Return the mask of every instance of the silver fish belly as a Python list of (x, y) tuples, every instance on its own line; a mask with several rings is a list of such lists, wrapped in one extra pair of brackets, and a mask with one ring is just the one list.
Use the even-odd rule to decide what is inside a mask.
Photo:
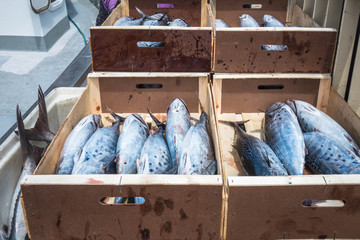
[(307, 132), (309, 133), (304, 133), (304, 137), (308, 153), (306, 156), (306, 160), (307, 164), (311, 166), (312, 169), (321, 174), (360, 174), (360, 159), (349, 149), (346, 146), (340, 145), (330, 137), (325, 134), (318, 132)]
[(283, 103), (277, 102), (270, 107), (266, 112), (265, 117), (265, 133), (266, 141), (273, 150), (280, 160), (284, 165), (290, 175), (302, 175), (303, 173), (305, 161), (305, 145), (303, 135), (300, 126), (294, 113), (289, 106)]
[(140, 158), (141, 151), (149, 134), (149, 130), (146, 124), (139, 114), (131, 114), (126, 118), (121, 132), (117, 144), (116, 153), (116, 157), (115, 159), (117, 168), (117, 173), (122, 174), (133, 174), (137, 173), (136, 161)]
[(190, 114), (188, 110), (186, 105), (182, 99), (176, 98), (170, 104), (167, 111), (167, 117), (165, 131), (166, 140), (168, 145), (173, 165), (175, 169), (173, 169), (177, 172), (178, 165), (181, 155), (181, 151), (184, 139), (191, 125), (190, 118)]
[(316, 108), (312, 105), (306, 102), (298, 100), (287, 100), (286, 102), (293, 110), (296, 115), (301, 127), (303, 132), (308, 132), (317, 131), (323, 133), (337, 141), (341, 144), (351, 149), (359, 156), (359, 148), (355, 142), (349, 134), (334, 120), (326, 114)]
[(212, 143), (207, 131), (207, 117), (206, 113), (202, 110), (199, 122), (193, 126), (191, 126), (184, 139), (181, 151), (181, 155), (179, 163), (178, 174), (187, 175), (212, 175), (216, 173), (216, 163), (213, 151)]
[(89, 139), (93, 134), (100, 124), (100, 119), (101, 121), (100, 115), (88, 115), (81, 120), (74, 128), (71, 132), (66, 139), (61, 152), (59, 160), (59, 167), (58, 174), (71, 174), (74, 164), (74, 159), (76, 154), (80, 154), (84, 146)]
[(218, 28), (228, 28), (229, 27), (223, 20), (219, 19), (215, 19), (215, 27)]

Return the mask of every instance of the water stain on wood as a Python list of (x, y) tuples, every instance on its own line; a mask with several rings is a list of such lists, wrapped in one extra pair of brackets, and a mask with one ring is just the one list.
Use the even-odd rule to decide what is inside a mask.
[(161, 225), (160, 230), (160, 236), (163, 236), (165, 234), (170, 234), (172, 231), (172, 223), (170, 221), (166, 221), (165, 223)]
[(158, 197), (155, 202), (154, 207), (154, 211), (157, 216), (161, 216), (164, 210), (164, 206), (163, 199), (160, 197)]
[(180, 221), (183, 221), (188, 219), (188, 217), (184, 210), (181, 208), (179, 212), (180, 214)]

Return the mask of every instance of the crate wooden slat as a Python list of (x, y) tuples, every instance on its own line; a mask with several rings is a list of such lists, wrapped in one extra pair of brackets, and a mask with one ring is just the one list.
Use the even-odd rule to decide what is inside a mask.
[[(156, 239), (179, 239), (185, 237), (189, 239), (205, 238), (219, 239), (221, 234), (222, 210), (222, 185), (221, 168), (217, 137), (215, 127), (215, 119), (210, 88), (208, 81), (208, 74), (154, 73), (91, 73), (88, 77), (88, 86), (66, 119), (36, 170), (35, 175), (27, 176), (22, 183), (23, 200), (31, 239), (48, 239), (93, 238)], [(218, 175), (208, 176), (150, 175), (75, 175), (63, 176), (53, 175), (56, 170), (60, 152), (66, 137), (77, 122), (86, 115), (93, 113), (100, 113), (104, 119), (110, 114), (103, 113), (104, 103), (117, 113), (132, 112), (145, 113), (147, 107), (156, 114), (164, 114), (170, 101), (176, 97), (181, 97), (186, 102), (191, 113), (198, 116), (199, 110), (198, 100), (195, 90), (197, 90), (203, 106), (209, 117), (208, 130), (214, 145), (215, 155), (218, 162)], [(116, 197), (118, 196), (129, 197), (134, 196), (143, 197), (145, 201), (144, 205), (104, 205), (99, 201), (104, 197)], [(162, 84), (162, 89), (149, 89), (139, 88), (139, 84)], [(164, 90), (173, 89), (169, 92)]]
[[(304, 176), (264, 177), (248, 177), (242, 166), (240, 157), (232, 146), (234, 142), (234, 129), (229, 125), (217, 122), (221, 159), (223, 163), (224, 188), (226, 202), (224, 208), (224, 238), (229, 240), (236, 239), (287, 239), (358, 238), (360, 230), (357, 225), (360, 213), (357, 209), (360, 203), (360, 175), (315, 175), (306, 169)], [(347, 130), (355, 140), (359, 142), (360, 119), (334, 90), (330, 89), (331, 76), (326, 74), (215, 74), (212, 87), (217, 120), (237, 121), (244, 120), (250, 120), (245, 126), (247, 132), (252, 135), (264, 139), (264, 115), (262, 111), (278, 100), (283, 102), (287, 99), (299, 99), (307, 101), (325, 111)], [(334, 200), (338, 204), (344, 202), (344, 207), (329, 207), (329, 201), (324, 202), (326, 206), (318, 207), (306, 207), (301, 204), (306, 200)], [(260, 90), (257, 86), (283, 86), (283, 89), (274, 89)]]
[[(260, 9), (244, 9), (242, 4), (249, 4), (249, 1), (229, 1), (217, 1), (213, 10), (216, 18), (227, 17), (234, 20), (229, 20), (231, 28), (215, 28), (214, 33), (214, 38), (215, 44), (213, 63), (215, 73), (328, 73), (332, 72), (334, 54), (336, 42), (336, 30), (331, 28), (319, 28), (319, 25), (296, 5), (288, 3), (288, 1), (258, 1), (264, 6)], [(262, 15), (267, 14), (278, 16), (280, 21), (288, 21), (290, 26), (296, 26), (298, 27), (270, 28), (241, 28), (239, 19), (235, 21), (237, 14), (238, 18), (243, 12), (255, 17), (258, 22), (262, 23)], [(282, 51), (276, 50), (262, 50), (261, 45), (286, 45), (289, 49)], [(225, 5), (227, 9), (232, 9), (229, 13), (222, 9)], [(277, 12), (271, 12), (276, 8)], [(218, 8), (220, 5), (220, 13)]]
[[(90, 29), (91, 35), (91, 47), (93, 67), (93, 71), (134, 72), (210, 72), (211, 64), (211, 28), (179, 28), (161, 27), (141, 26), (139, 27), (93, 27)], [(155, 41), (165, 43), (164, 47), (137, 47), (137, 41)]]

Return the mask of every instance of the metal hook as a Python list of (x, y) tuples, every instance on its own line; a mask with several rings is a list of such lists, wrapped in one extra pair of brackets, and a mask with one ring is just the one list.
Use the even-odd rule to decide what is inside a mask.
[(327, 182), (325, 177), (323, 176), (322, 176), (324, 180), (325, 184), (324, 192), (326, 193), (327, 187)]

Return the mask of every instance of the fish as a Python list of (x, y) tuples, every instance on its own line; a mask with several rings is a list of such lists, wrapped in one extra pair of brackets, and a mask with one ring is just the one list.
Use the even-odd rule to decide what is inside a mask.
[(288, 46), (286, 45), (262, 45), (261, 48), (263, 50), (278, 51), (283, 51), (288, 50)]
[[(44, 141), (48, 143), (50, 143), (53, 139), (55, 135), (55, 134), (50, 131), (49, 127), (47, 111), (44, 94), (40, 86), (38, 88), (38, 101), (39, 115), (35, 124), (34, 128), (28, 129), (25, 130), (27, 138), (30, 140), (40, 141)], [(14, 132), (18, 135), (17, 131)]]
[(352, 149), (358, 156), (360, 156), (359, 147), (353, 139), (344, 128), (343, 128), (334, 120), (325, 113), (318, 109), (312, 105), (304, 101), (298, 100), (287, 100), (286, 103), (294, 112), (297, 117), (299, 123), (303, 132), (308, 132), (317, 131), (325, 134), (330, 137), (339, 142), (339, 144), (344, 145), (348, 148)]
[(165, 134), (171, 157), (172, 163), (177, 173), (179, 160), (181, 156), (181, 151), (183, 142), (186, 135), (191, 126), (190, 115), (189, 111), (184, 101), (179, 98), (175, 98), (169, 105), (167, 112), (167, 116), (165, 130)]
[(243, 27), (260, 27), (259, 25), (254, 18), (251, 17), (251, 16), (247, 14), (242, 14), (244, 15), (240, 16), (240, 26)]
[(306, 156), (306, 163), (315, 171), (321, 174), (360, 174), (360, 158), (350, 149), (345, 146), (340, 144), (330, 136), (324, 133), (315, 131), (313, 132), (308, 132), (304, 133), (304, 138), (306, 146), (308, 153)]
[(12, 202), (10, 209), (10, 214), (9, 218), (10, 222), (9, 226), (7, 228), (8, 233), (1, 233), (5, 238), (14, 239), (22, 239), (29, 238), (27, 232), (23, 211), (20, 200), (20, 192), (21, 194), (20, 184), (22, 180), (25, 175), (32, 175), (36, 168), (39, 162), (44, 149), (31, 145), (27, 137), (26, 132), (19, 107), (20, 106), (16, 105), (16, 114), (18, 131), (18, 135), (20, 139), (20, 143), (22, 151), (22, 155), (24, 162), (18, 182), (17, 182)]
[(125, 119), (113, 113), (110, 109), (105, 106), (106, 109), (110, 111), (111, 115), (115, 118), (115, 122), (112, 126), (108, 127), (98, 128), (90, 138), (84, 146), (82, 151), (78, 159), (74, 158), (74, 165), (73, 169), (72, 174), (109, 174), (116, 173), (116, 166), (115, 162), (116, 152), (116, 147), (119, 135), (119, 126)]
[(216, 161), (214, 155), (212, 143), (208, 134), (207, 127), (207, 115), (202, 106), (200, 100), (199, 101), (201, 110), (200, 121), (194, 125), (190, 127), (183, 141), (179, 163), (178, 170), (178, 174), (185, 175), (214, 175), (216, 172)]
[(265, 114), (265, 137), (268, 144), (273, 150), (279, 159), (284, 165), (290, 176), (291, 175), (302, 175), (303, 173), (305, 162), (305, 145), (303, 135), (295, 114), (289, 106), (281, 102), (277, 102), (268, 108)]
[(233, 125), (235, 132), (234, 144), (233, 146), (239, 155), (243, 166), (248, 175), (253, 176), (282, 176), (289, 175), (283, 165), (274, 152), (264, 141), (251, 135), (246, 133), (239, 125), (248, 121), (236, 122), (219, 121), (229, 125)]
[(135, 19), (134, 17), (126, 16), (125, 16), (120, 18), (114, 23), (113, 27), (114, 26), (122, 26), (119, 24), (125, 23), (123, 22), (134, 21)]
[(141, 18), (139, 19), (135, 19), (126, 21), (122, 21), (116, 24), (116, 26), (139, 26), (143, 25), (143, 23), (145, 20), (145, 18)]
[(143, 41), (138, 41), (137, 44), (138, 47), (163, 47), (165, 46), (164, 42), (159, 42)]
[(219, 19), (215, 19), (215, 27), (218, 28), (228, 28), (229, 27), (223, 20)]
[(164, 124), (159, 121), (150, 111), (151, 110), (147, 109), (149, 114), (156, 124), (158, 126), (158, 130), (147, 138), (143, 147), (140, 157), (137, 162), (137, 170), (138, 174), (168, 174), (173, 173), (173, 168), (170, 153), (167, 145), (163, 136)]
[(151, 16), (146, 15), (146, 14), (139, 9), (140, 8), (135, 7), (136, 9), (143, 18), (144, 20), (142, 24), (142, 25), (149, 26), (167, 26), (169, 21), (169, 18), (167, 13), (158, 13)]
[(140, 115), (136, 114), (132, 114), (125, 118), (122, 130), (119, 137), (117, 142), (115, 163), (116, 161), (116, 169), (118, 174), (137, 174), (137, 161), (140, 157), (141, 152), (146, 140), (149, 135), (149, 129), (147, 125)]
[(263, 17), (264, 27), (285, 27), (283, 23), (282, 23), (272, 16), (270, 15), (265, 14)]
[(177, 18), (179, 19), (175, 19), (169, 22), (169, 26), (172, 27), (188, 27), (191, 25), (188, 23), (183, 19)]
[(74, 166), (74, 158), (80, 158), (78, 156), (86, 143), (96, 130), (100, 127), (101, 123), (101, 119), (100, 115), (96, 114), (91, 114), (93, 115), (88, 115), (81, 119), (77, 125), (73, 129), (67, 137), (64, 143), (60, 156), (59, 161), (58, 174), (71, 174)]

